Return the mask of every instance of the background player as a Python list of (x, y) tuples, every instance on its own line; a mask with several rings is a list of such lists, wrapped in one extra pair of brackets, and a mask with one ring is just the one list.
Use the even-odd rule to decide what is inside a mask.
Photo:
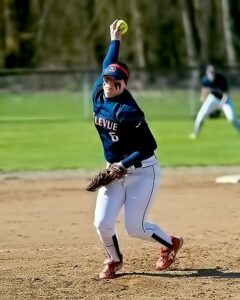
[(106, 56), (103, 62), (103, 68), (102, 73), (95, 83), (92, 93), (95, 125), (102, 142), (107, 165), (113, 164), (115, 168), (123, 167), (128, 169), (127, 175), (123, 178), (101, 188), (98, 192), (95, 211), (95, 226), (102, 242), (107, 252), (108, 256), (104, 263), (105, 265), (98, 277), (110, 279), (115, 277), (115, 273), (122, 267), (123, 257), (119, 247), (115, 226), (117, 217), (122, 207), (124, 207), (125, 226), (128, 234), (134, 237), (159, 243), (161, 244), (160, 251), (160, 256), (156, 264), (156, 269), (163, 270), (169, 267), (174, 261), (177, 253), (180, 249), (183, 243), (182, 238), (170, 235), (165, 232), (158, 226), (146, 220), (151, 205), (155, 194), (159, 186), (160, 174), (160, 168), (154, 152), (157, 146), (156, 142), (145, 120), (144, 114), (126, 88), (128, 80), (130, 76), (128, 68), (125, 64), (118, 62), (118, 58), (121, 36), (121, 32), (117, 25), (117, 19), (110, 26), (111, 42)]
[(208, 65), (206, 71), (206, 75), (202, 78), (201, 85), (202, 85), (201, 92), (200, 101), (203, 103), (197, 115), (194, 125), (193, 131), (190, 135), (190, 139), (195, 139), (199, 135), (204, 119), (210, 115), (214, 111), (217, 109), (221, 109), (224, 113), (226, 117), (233, 125), (238, 131), (240, 134), (240, 121), (238, 120), (234, 104), (232, 99), (228, 93), (229, 88), (228, 83), (226, 78), (223, 74), (216, 72), (213, 65)]

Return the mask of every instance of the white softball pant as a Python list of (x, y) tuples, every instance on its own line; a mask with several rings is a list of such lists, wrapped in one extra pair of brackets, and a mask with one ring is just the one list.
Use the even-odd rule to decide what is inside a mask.
[(113, 242), (113, 236), (117, 235), (115, 227), (118, 215), (122, 207), (124, 207), (124, 218), (126, 231), (130, 236), (146, 240), (161, 242), (167, 246), (172, 244), (171, 237), (158, 226), (153, 223), (146, 220), (147, 216), (160, 182), (160, 167), (155, 156), (153, 156), (141, 162), (143, 167), (135, 168), (129, 168), (127, 175), (122, 179), (114, 182), (100, 189), (97, 196), (95, 215), (95, 220), (94, 224), (101, 239), (108, 253), (114, 260), (118, 260), (118, 255), (116, 252), (116, 246)]
[(237, 117), (236, 110), (232, 99), (229, 95), (227, 99), (221, 106), (220, 104), (220, 100), (217, 99), (213, 94), (209, 94), (204, 102), (201, 107), (198, 113), (194, 124), (194, 128), (193, 133), (196, 135), (198, 135), (200, 131), (202, 125), (205, 118), (209, 116), (212, 112), (218, 108), (222, 109), (228, 121), (231, 122), (234, 127), (239, 131), (240, 131), (240, 122)]

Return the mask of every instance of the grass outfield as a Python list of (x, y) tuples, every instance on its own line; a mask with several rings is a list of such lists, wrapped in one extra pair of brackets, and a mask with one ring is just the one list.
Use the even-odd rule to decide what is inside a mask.
[[(98, 135), (92, 121), (83, 119), (83, 103), (80, 93), (54, 93), (50, 94), (18, 95), (0, 95), (0, 167), (1, 171), (29, 170), (74, 169), (78, 168), (89, 169), (102, 168), (104, 164), (102, 149)], [(200, 137), (194, 141), (189, 140), (188, 136), (192, 129), (193, 120), (185, 115), (189, 110), (189, 106), (184, 102), (186, 98), (183, 93), (178, 92), (178, 97), (172, 93), (160, 101), (156, 96), (140, 94), (140, 102), (144, 108), (150, 126), (158, 142), (157, 154), (163, 166), (185, 166), (208, 165), (240, 165), (240, 136), (224, 118), (214, 120), (208, 119)], [(175, 115), (171, 109), (174, 103)], [(178, 112), (180, 118), (174, 118)], [(160, 99), (164, 95), (159, 95)], [(169, 98), (169, 102), (165, 99)]]

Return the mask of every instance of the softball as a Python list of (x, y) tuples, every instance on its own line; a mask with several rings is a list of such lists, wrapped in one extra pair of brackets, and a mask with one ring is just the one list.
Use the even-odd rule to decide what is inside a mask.
[(128, 28), (128, 26), (126, 22), (122, 20), (118, 20), (117, 25), (117, 29), (118, 27), (121, 31), (121, 34), (125, 34), (127, 32)]

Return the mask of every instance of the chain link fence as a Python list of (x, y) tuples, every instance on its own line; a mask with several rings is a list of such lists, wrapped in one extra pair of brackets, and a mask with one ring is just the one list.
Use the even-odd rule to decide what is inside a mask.
[[(198, 68), (187, 68), (179, 70), (132, 70), (130, 80), (128, 86), (129, 89), (144, 107), (145, 110), (150, 114), (152, 118), (194, 118), (199, 107), (200, 79), (204, 73)], [(99, 70), (73, 69), (44, 70), (30, 69), (9, 69), (7, 70), (0, 70), (0, 102), (1, 100), (1, 94), (18, 94), (50, 92), (60, 92), (81, 93), (81, 101), (83, 105), (83, 114), (86, 119), (91, 115), (91, 89), (94, 82), (100, 72)], [(220, 71), (225, 74), (229, 81), (231, 90), (234, 91), (233, 96), (238, 108), (240, 108), (240, 95), (239, 91), (240, 81), (240, 68), (222, 68)], [(155, 111), (151, 107), (156, 107)]]

